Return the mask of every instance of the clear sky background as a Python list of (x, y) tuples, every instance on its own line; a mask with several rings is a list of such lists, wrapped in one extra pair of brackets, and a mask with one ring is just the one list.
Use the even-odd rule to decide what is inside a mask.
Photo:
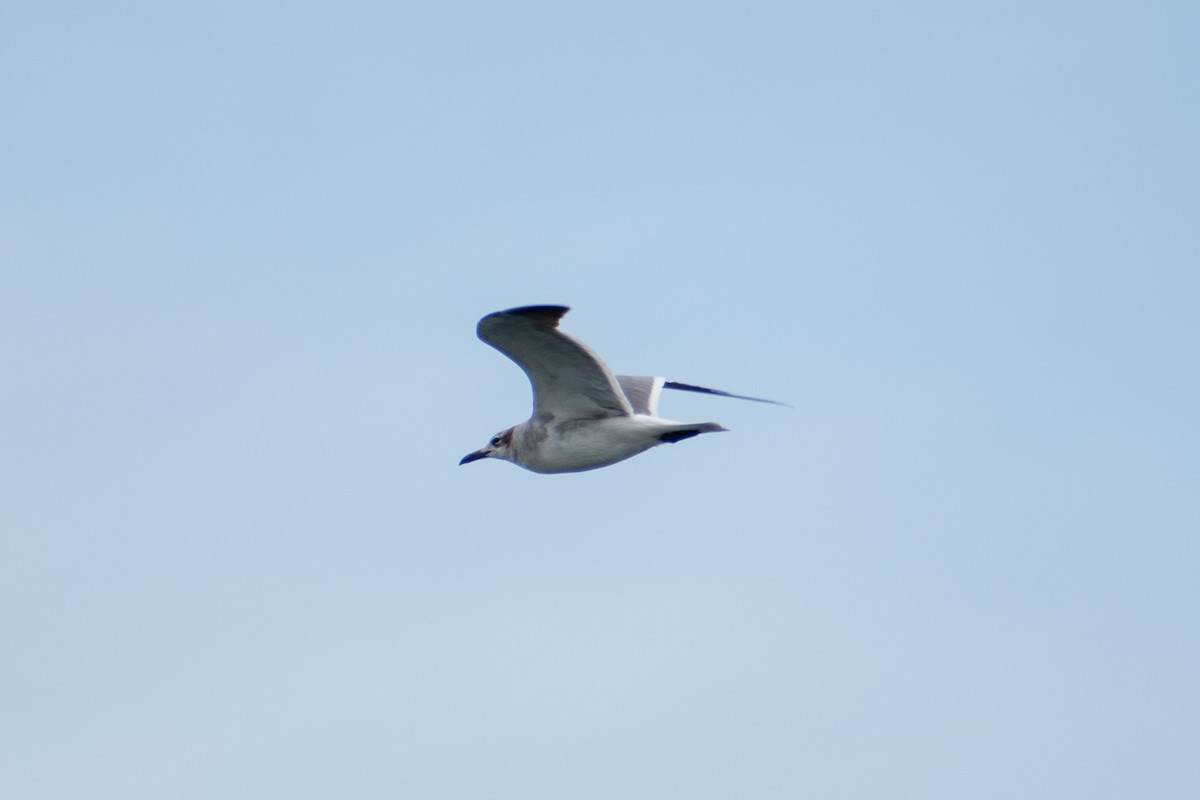
[[(0, 643), (0, 793), (6, 798), (430, 798), (1194, 798), (1200, 795), (1200, 157), (1200, 10), (1188, 2), (822, 3), (86, 3), (10, 2), (0, 14)], [(794, 409), (672, 393), (663, 414), (731, 427), (591, 474), (539, 476), (493, 460), (459, 468), (458, 458), (529, 414), (526, 378), (473, 335), (482, 314), (534, 302), (572, 305), (565, 323), (616, 368), (789, 401)]]

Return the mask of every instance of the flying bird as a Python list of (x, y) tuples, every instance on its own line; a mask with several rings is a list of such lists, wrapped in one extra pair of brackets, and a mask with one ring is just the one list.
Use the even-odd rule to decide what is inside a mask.
[(526, 306), (490, 314), (478, 321), (477, 336), (515, 362), (527, 374), (533, 389), (533, 414), (529, 420), (495, 434), (484, 447), (461, 458), (460, 465), (486, 458), (504, 459), (536, 473), (563, 473), (584, 471), (611, 465), (664, 443), (675, 443), (704, 433), (728, 430), (716, 422), (680, 423), (657, 416), (657, 404), (662, 388), (690, 391), (780, 405), (785, 404), (652, 377), (616, 376), (589, 346), (559, 330), (559, 322), (569, 309), (563, 306)]

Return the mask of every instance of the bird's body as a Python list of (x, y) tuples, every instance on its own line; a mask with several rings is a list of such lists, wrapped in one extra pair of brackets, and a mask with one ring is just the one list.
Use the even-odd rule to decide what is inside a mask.
[(510, 460), (534, 472), (545, 473), (577, 472), (607, 466), (639, 454), (659, 444), (676, 441), (706, 432), (727, 430), (716, 423), (686, 424), (642, 414), (632, 414), (627, 416), (610, 416), (596, 419), (540, 420), (535, 417), (511, 429)]
[(484, 458), (500, 458), (539, 473), (578, 472), (611, 465), (663, 443), (672, 443), (704, 433), (727, 430), (717, 423), (681, 423), (659, 417), (656, 410), (660, 390), (665, 387), (770, 402), (650, 377), (615, 376), (600, 358), (584, 344), (558, 330), (558, 322), (568, 309), (561, 306), (530, 306), (488, 315), (478, 323), (478, 338), (504, 353), (528, 374), (535, 394), (532, 418), (494, 436), (487, 446), (463, 458), (460, 465)]

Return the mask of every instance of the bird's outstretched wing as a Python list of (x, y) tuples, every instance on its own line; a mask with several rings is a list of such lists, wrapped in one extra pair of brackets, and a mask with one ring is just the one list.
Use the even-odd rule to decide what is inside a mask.
[(660, 393), (664, 383), (664, 379), (660, 377), (618, 375), (616, 380), (636, 413), (652, 416), (657, 416), (657, 406)]
[(544, 422), (632, 415), (633, 411), (615, 377), (599, 356), (583, 343), (557, 329), (559, 322), (569, 309), (562, 306), (529, 306), (493, 313), (480, 320), (476, 329), (480, 339), (506, 355), (526, 373), (532, 385), (534, 418)]
[(786, 403), (767, 399), (735, 394), (719, 390), (673, 381), (664, 381), (663, 388), (710, 394), (725, 397), (772, 404), (787, 407), (792, 407)]
[(687, 391), (791, 407), (778, 401), (735, 394), (719, 390), (673, 381), (669, 381), (661, 377), (635, 376), (617, 375), (617, 381), (636, 413), (657, 416), (657, 405), (663, 388)]

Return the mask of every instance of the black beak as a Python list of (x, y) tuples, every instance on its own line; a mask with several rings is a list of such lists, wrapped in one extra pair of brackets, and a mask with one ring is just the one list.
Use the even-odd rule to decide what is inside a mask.
[(460, 460), (459, 464), (462, 465), (487, 457), (487, 453), (483, 450), (479, 450), (465, 456)]

